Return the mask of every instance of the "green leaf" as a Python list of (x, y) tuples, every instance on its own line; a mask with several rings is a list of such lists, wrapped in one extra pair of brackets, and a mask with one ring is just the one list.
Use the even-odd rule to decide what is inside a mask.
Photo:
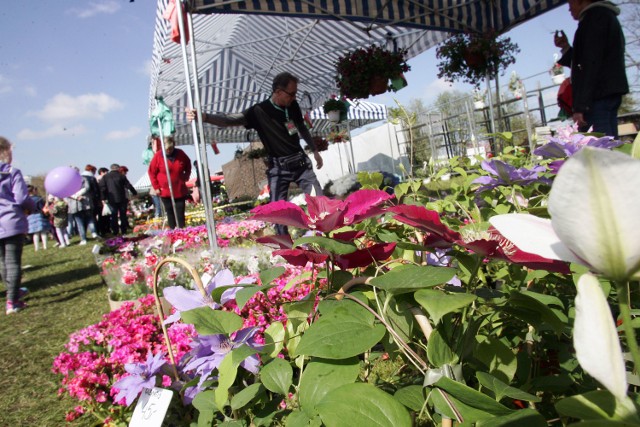
[(555, 405), (556, 410), (563, 415), (583, 420), (621, 420), (626, 419), (628, 422), (632, 416), (636, 422), (640, 421), (637, 413), (630, 414), (628, 408), (618, 402), (614, 395), (607, 390), (597, 390), (578, 395), (571, 396), (558, 401)]
[(518, 427), (522, 426), (531, 427), (547, 427), (547, 421), (541, 414), (534, 410), (529, 408), (525, 409), (519, 410), (511, 414), (497, 417), (493, 417), (487, 420), (480, 420), (476, 423), (476, 427)]
[(568, 325), (568, 320), (566, 315), (560, 310), (551, 308), (559, 303), (561, 308), (563, 306), (558, 298), (529, 291), (512, 291), (509, 295), (509, 299), (503, 310), (537, 327), (541, 325), (546, 324), (552, 328), (556, 333), (562, 332)]
[(296, 410), (290, 413), (287, 417), (285, 421), (285, 427), (321, 427), (322, 423), (320, 417), (316, 415), (313, 419), (309, 418), (306, 413)]
[(195, 309), (181, 312), (181, 317), (184, 322), (189, 324), (193, 324), (199, 335), (226, 334), (230, 334), (240, 329), (243, 324), (243, 319), (235, 313), (219, 310), (214, 310), (209, 307), (200, 307)]
[(506, 383), (511, 382), (517, 369), (517, 358), (513, 350), (501, 341), (493, 337), (489, 337), (477, 334), (476, 339), (477, 343), (474, 352), (474, 356), (482, 363), (486, 366), (491, 374)]
[(357, 248), (354, 244), (348, 243), (343, 243), (334, 239), (321, 236), (311, 236), (307, 237), (303, 237), (295, 240), (292, 247), (298, 247), (304, 245), (314, 245), (319, 247), (330, 253), (337, 255), (343, 255), (355, 252)]
[[(441, 377), (433, 386), (446, 392), (450, 401), (461, 415), (465, 423), (472, 423), (497, 416), (507, 415), (513, 412), (513, 411), (497, 402), (492, 398), (465, 385), (445, 377)], [(431, 393), (431, 397), (435, 405), (441, 413), (455, 419), (456, 417), (455, 413), (450, 409), (441, 393)]]
[(260, 370), (260, 380), (269, 391), (286, 396), (292, 383), (293, 374), (293, 370), (290, 363), (280, 358), (276, 358)]
[(228, 399), (228, 390), (234, 382), (237, 374), (237, 370), (241, 362), (258, 351), (246, 345), (243, 345), (229, 352), (224, 358), (218, 367), (218, 371), (219, 375), (218, 380), (218, 386), (214, 391), (214, 400), (217, 408), (224, 408), (225, 405)]
[(349, 359), (335, 360), (312, 359), (305, 368), (302, 374), (300, 382), (299, 398), (301, 407), (308, 416), (313, 418), (317, 413), (316, 406), (324, 397), (328, 392), (337, 388), (343, 385), (355, 382), (360, 372), (360, 365), (358, 357), (347, 358)]
[(218, 410), (214, 401), (214, 390), (206, 390), (197, 394), (194, 398), (192, 404), (199, 411), (198, 420), (198, 427), (210, 427), (215, 419), (215, 413)]
[(261, 286), (251, 285), (253, 286), (248, 286), (241, 289), (237, 292), (235, 297), (238, 308), (241, 310), (250, 299), (257, 293), (261, 291), (265, 291), (269, 289), (269, 288), (274, 286)]
[(302, 323), (306, 322), (310, 315), (315, 305), (314, 299), (310, 299), (308, 300), (302, 301), (283, 305), (284, 310), (287, 315), (287, 319), (288, 323), (294, 323), (292, 324), (294, 331)]
[(272, 268), (266, 270), (260, 271), (259, 275), (261, 283), (264, 285), (266, 285), (270, 283), (277, 278), (284, 274), (286, 270), (284, 267), (279, 266)]
[[(332, 310), (329, 314), (322, 316), (306, 330), (299, 343), (296, 350), (297, 355), (313, 356), (330, 359), (343, 359), (358, 355), (368, 350), (381, 340), (387, 329), (382, 325), (363, 321), (358, 316), (354, 316), (352, 311), (348, 310), (349, 306), (343, 305)], [(356, 309), (365, 310), (361, 307), (353, 304)]]
[[(245, 406), (255, 399), (261, 394), (264, 394), (266, 388), (260, 383), (254, 383), (243, 389), (232, 397), (230, 404), (232, 410), (236, 410), (241, 408)], [(213, 402), (213, 395), (211, 399)], [(201, 393), (196, 396), (197, 398)]]
[(452, 349), (450, 345), (443, 336), (443, 332), (441, 328), (435, 328), (431, 334), (427, 344), (427, 357), (430, 363), (431, 364), (436, 367), (441, 367), (446, 364), (454, 364), (458, 363), (459, 359), (457, 355)]
[(407, 409), (390, 395), (369, 384), (363, 383), (355, 383), (341, 386), (329, 392), (317, 406), (321, 419), (327, 427), (338, 426), (364, 426), (371, 427), (380, 426), (397, 427), (412, 426), (412, 421)]
[(447, 282), (454, 277), (456, 270), (452, 268), (428, 266), (405, 265), (395, 268), (389, 272), (373, 279), (369, 282), (375, 287), (386, 290), (394, 294), (398, 294), (416, 291), (417, 290), (437, 286)]
[(440, 290), (426, 289), (418, 291), (414, 294), (416, 301), (426, 309), (434, 323), (437, 324), (444, 315), (458, 310), (467, 306), (477, 299), (475, 295), (463, 293), (446, 293)]
[(477, 372), (476, 375), (480, 384), (484, 387), (492, 391), (495, 395), (496, 401), (500, 401), (504, 397), (508, 397), (520, 400), (534, 402), (540, 402), (541, 398), (516, 388), (512, 387), (489, 374), (484, 372)]
[(417, 385), (411, 385), (400, 389), (395, 392), (394, 397), (398, 401), (408, 408), (414, 411), (419, 412), (422, 408), (425, 402), (424, 387)]
[(275, 358), (284, 347), (285, 331), (284, 327), (282, 323), (277, 321), (268, 326), (264, 333), (264, 344), (261, 353), (266, 354), (270, 357)]

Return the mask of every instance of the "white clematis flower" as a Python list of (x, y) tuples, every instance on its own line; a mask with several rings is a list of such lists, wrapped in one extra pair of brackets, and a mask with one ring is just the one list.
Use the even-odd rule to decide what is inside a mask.
[(523, 251), (554, 259), (580, 263), (616, 281), (625, 282), (640, 270), (640, 229), (637, 225), (637, 219), (640, 214), (640, 161), (621, 153), (595, 148), (585, 147), (563, 165), (553, 184), (548, 203), (551, 220), (524, 214), (511, 214), (494, 216), (488, 220), (499, 232)]
[(577, 359), (583, 369), (604, 386), (621, 402), (627, 400), (627, 384), (625, 367), (621, 348), (614, 320), (607, 301), (598, 281), (593, 275), (585, 274), (580, 277), (577, 286), (578, 291), (575, 301), (575, 317), (573, 339)]

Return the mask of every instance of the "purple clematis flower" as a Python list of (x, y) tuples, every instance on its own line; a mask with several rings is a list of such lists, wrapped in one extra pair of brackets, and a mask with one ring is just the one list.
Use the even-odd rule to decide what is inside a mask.
[[(206, 295), (203, 296), (199, 290), (189, 290), (179, 286), (166, 287), (163, 291), (163, 295), (167, 300), (177, 311), (168, 317), (164, 323), (169, 324), (174, 322), (180, 319), (180, 312), (208, 306), (215, 310), (221, 308), (221, 305), (215, 302), (211, 297), (213, 290), (221, 286), (235, 285), (234, 275), (229, 269), (224, 269), (219, 271), (209, 283), (205, 289)], [(235, 295), (239, 291), (240, 287), (234, 287), (224, 291), (221, 297), (221, 301), (222, 305), (231, 300), (235, 299)], [(248, 284), (255, 283), (255, 278), (248, 277), (241, 280), (238, 284)]]
[[(236, 332), (233, 340), (223, 334), (200, 336), (191, 343), (192, 350), (184, 356), (185, 363), (183, 371), (194, 371), (200, 378), (197, 388), (201, 388), (203, 384), (211, 374), (220, 364), (226, 355), (234, 349), (239, 347), (245, 345), (257, 350), (261, 349), (254, 339), (254, 335), (258, 331), (257, 327), (242, 329)], [(251, 373), (257, 373), (260, 362), (258, 356), (254, 354), (248, 357), (239, 364)]]
[(589, 135), (575, 133), (562, 138), (550, 137), (548, 143), (536, 149), (533, 154), (549, 159), (553, 159), (570, 157), (586, 146), (607, 149), (611, 149), (619, 146), (624, 143), (619, 140), (615, 140), (610, 136), (605, 136), (600, 138)]
[(120, 379), (112, 387), (119, 390), (115, 398), (116, 403), (124, 397), (127, 407), (137, 398), (144, 388), (153, 388), (156, 384), (156, 375), (161, 368), (166, 364), (163, 354), (159, 353), (154, 356), (149, 350), (146, 363), (135, 363), (125, 364), (125, 369), (130, 375)]
[(476, 190), (480, 192), (494, 188), (498, 186), (525, 185), (535, 182), (550, 183), (548, 179), (539, 177), (539, 174), (545, 171), (545, 167), (541, 166), (536, 166), (530, 169), (524, 168), (518, 168), (499, 160), (494, 159), (482, 161), (481, 165), (482, 169), (494, 176), (482, 176), (474, 180), (471, 184), (484, 184)]

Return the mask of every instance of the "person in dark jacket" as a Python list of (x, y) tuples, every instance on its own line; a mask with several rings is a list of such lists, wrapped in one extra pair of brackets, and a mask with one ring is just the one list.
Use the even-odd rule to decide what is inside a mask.
[(34, 201), (29, 196), (27, 185), (20, 170), (11, 166), (12, 160), (12, 145), (5, 137), (0, 137), (0, 269), (0, 273), (7, 289), (6, 315), (15, 314), (27, 306), (22, 299), (28, 290), (20, 287), (21, 281), (21, 259), (25, 236), (28, 230), (27, 212), (34, 212), (36, 208)]
[(127, 190), (133, 195), (138, 195), (132, 184), (128, 181), (127, 177), (119, 171), (120, 167), (118, 164), (112, 164), (108, 173), (103, 176), (99, 182), (100, 191), (103, 205), (108, 204), (112, 212), (110, 218), (111, 231), (115, 235), (126, 235), (128, 228), (127, 209), (128, 205)]
[(580, 131), (585, 132), (592, 126), (594, 131), (617, 137), (617, 114), (623, 95), (629, 92), (629, 88), (625, 70), (625, 40), (618, 18), (620, 9), (609, 1), (595, 0), (569, 0), (569, 10), (573, 18), (579, 21), (574, 37), (573, 47), (569, 45), (566, 35), (562, 32), (556, 32), (554, 39), (555, 45), (561, 48), (563, 55), (558, 63), (571, 68), (571, 81), (573, 93), (573, 119), (578, 125)]
[[(186, 200), (190, 193), (186, 185), (191, 173), (191, 162), (188, 156), (182, 150), (175, 148), (175, 143), (173, 138), (169, 136), (164, 139), (167, 165), (165, 167), (165, 161), (162, 150), (157, 151), (149, 164), (148, 173), (152, 186), (160, 197), (166, 213), (168, 224), (171, 229), (185, 227), (185, 208)], [(167, 176), (167, 167), (168, 165), (169, 179)], [(172, 185), (170, 190), (169, 183)], [(172, 195), (174, 200), (171, 199)]]

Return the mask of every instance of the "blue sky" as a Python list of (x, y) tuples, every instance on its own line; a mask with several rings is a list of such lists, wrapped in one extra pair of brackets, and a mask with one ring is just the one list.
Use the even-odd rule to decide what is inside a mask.
[[(74, 165), (82, 168), (88, 163), (101, 167), (116, 163), (129, 167), (129, 179), (134, 182), (146, 171), (141, 159), (148, 132), (149, 69), (152, 49), (156, 2), (152, 0), (137, 0), (132, 3), (126, 0), (33, 0), (28, 2), (11, 2), (0, 10), (0, 132), (14, 143), (14, 165), (28, 175), (44, 175), (57, 166)], [(570, 39), (576, 26), (564, 5), (514, 29), (508, 34), (522, 49), (514, 68), (522, 78), (550, 69), (553, 63), (554, 49), (551, 32), (556, 29), (564, 29)], [(407, 76), (409, 86), (397, 93), (381, 95), (370, 100), (394, 106), (393, 97), (406, 104), (413, 98), (422, 98), (427, 105), (441, 92), (450, 88), (450, 84), (438, 80), (434, 48), (411, 60), (412, 69)], [(231, 160), (236, 144), (222, 144), (221, 155), (215, 156), (209, 151), (210, 170), (219, 170), (222, 164)], [(537, 77), (543, 85), (550, 83), (548, 74)], [(453, 85), (458, 89), (469, 90), (469, 86)], [(193, 149), (184, 150), (194, 159)]]

